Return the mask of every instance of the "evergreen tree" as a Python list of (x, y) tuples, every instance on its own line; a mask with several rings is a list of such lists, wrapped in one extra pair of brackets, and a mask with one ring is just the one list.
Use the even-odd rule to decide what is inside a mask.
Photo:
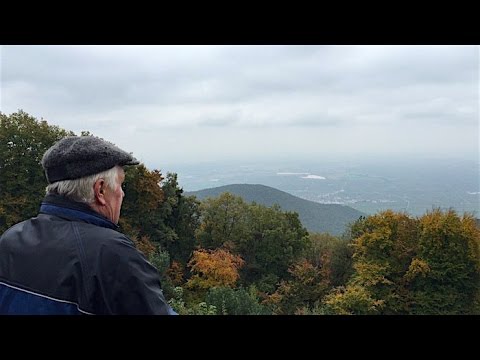
[(164, 248), (168, 250), (172, 259), (181, 262), (184, 266), (191, 257), (196, 245), (195, 233), (200, 223), (200, 203), (193, 197), (184, 197), (183, 190), (179, 186), (176, 173), (167, 173), (167, 177), (162, 181), (162, 189), (164, 196), (164, 200), (160, 207), (160, 212), (162, 220), (162, 224), (159, 230), (164, 234), (160, 242)]

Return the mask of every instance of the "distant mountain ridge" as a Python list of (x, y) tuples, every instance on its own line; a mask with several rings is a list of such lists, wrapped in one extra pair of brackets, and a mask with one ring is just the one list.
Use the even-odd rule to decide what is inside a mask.
[(302, 223), (310, 232), (327, 232), (333, 235), (338, 235), (342, 234), (348, 224), (356, 220), (361, 216), (365, 216), (366, 214), (347, 206), (335, 204), (322, 204), (300, 198), (274, 188), (258, 184), (233, 184), (224, 186), (183, 193), (188, 196), (193, 195), (200, 200), (210, 197), (217, 197), (223, 193), (228, 192), (241, 197), (247, 202), (255, 202), (269, 207), (278, 204), (285, 211), (293, 211), (297, 212)]

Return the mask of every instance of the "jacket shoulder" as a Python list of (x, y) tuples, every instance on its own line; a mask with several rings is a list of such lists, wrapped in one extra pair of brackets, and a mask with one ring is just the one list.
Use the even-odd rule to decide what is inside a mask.
[(111, 229), (103, 229), (95, 235), (98, 245), (94, 254), (97, 272), (95, 276), (102, 289), (107, 314), (168, 314), (170, 310), (162, 292), (158, 271), (134, 245), (133, 241), (123, 234)]
[(136, 249), (134, 242), (126, 235), (120, 232), (113, 229), (105, 228), (96, 225), (85, 223), (76, 223), (73, 225), (78, 234), (78, 235), (89, 242), (89, 246), (93, 243), (99, 246), (108, 246), (117, 244), (126, 246), (130, 248)]
[(6, 230), (5, 230), (3, 234), (0, 234), (0, 239), (4, 237), (6, 237), (14, 233), (19, 233), (22, 231), (26, 224), (30, 222), (31, 220), (32, 219), (28, 219), (21, 222), (15, 224)]

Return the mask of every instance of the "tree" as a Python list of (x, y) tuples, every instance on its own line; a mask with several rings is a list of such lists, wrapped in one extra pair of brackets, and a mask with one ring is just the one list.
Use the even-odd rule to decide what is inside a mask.
[(217, 315), (267, 315), (271, 314), (268, 308), (260, 304), (254, 288), (251, 288), (249, 292), (243, 288), (235, 289), (227, 287), (214, 287), (209, 290), (206, 296), (206, 304), (215, 307)]
[[(416, 250), (416, 244), (418, 237), (418, 220), (410, 218), (406, 213), (398, 213), (388, 210), (365, 218), (361, 218), (351, 226), (350, 233), (356, 238), (351, 242), (354, 250), (353, 257), (353, 275), (344, 288), (334, 290), (331, 297), (326, 298), (326, 303), (333, 309), (339, 309), (346, 313), (363, 313), (402, 314), (409, 313), (409, 293), (405, 285), (404, 279)], [(354, 301), (354, 293), (364, 299), (360, 302)]]
[(269, 281), (265, 283), (266, 279), (276, 279), (288, 276), (288, 268), (300, 257), (308, 242), (308, 233), (301, 223), (296, 213), (281, 211), (280, 207), (276, 205), (269, 208), (255, 203), (249, 204), (245, 203), (242, 198), (228, 193), (223, 193), (217, 198), (211, 198), (203, 201), (201, 206), (202, 214), (202, 222), (196, 234), (200, 246), (210, 249), (226, 246), (234, 253), (240, 256), (246, 261), (241, 273), (241, 284), (247, 287), (255, 282), (263, 289), (264, 285), (270, 288), (273, 284)]
[(172, 298), (168, 301), (169, 305), (180, 315), (216, 315), (217, 309), (212, 305), (208, 305), (204, 302), (195, 303), (191, 305), (187, 305), (184, 299), (184, 292), (183, 288), (178, 286), (173, 289), (173, 294)]
[(155, 245), (155, 251), (149, 255), (148, 259), (153, 266), (157, 269), (162, 286), (162, 289), (167, 300), (175, 296), (174, 291), (175, 285), (169, 275), (169, 270), (171, 261), (168, 251), (162, 249), (160, 245)]
[(352, 281), (360, 286), (366, 286), (372, 297), (383, 301), (383, 314), (400, 314), (409, 313), (409, 301), (408, 290), (405, 286), (404, 277), (417, 250), (418, 228), (418, 219), (412, 219), (407, 213), (398, 213), (388, 210), (362, 220), (360, 229), (353, 244), (354, 250), (354, 268), (356, 274)]
[(170, 279), (173, 285), (175, 286), (179, 286), (184, 283), (185, 268), (182, 263), (179, 262), (174, 260), (167, 271), (167, 275)]
[(319, 265), (315, 265), (304, 259), (297, 262), (290, 267), (289, 271), (292, 275), (292, 279), (287, 281), (283, 280), (275, 293), (270, 298), (275, 305), (275, 314), (294, 314), (296, 310), (303, 308), (311, 308), (317, 303), (319, 303), (326, 294), (329, 288), (328, 269)]
[[(412, 218), (406, 214), (393, 212), (389, 210), (360, 220), (353, 226), (356, 237), (353, 241), (354, 251), (353, 258), (354, 273), (344, 288), (337, 288), (325, 299), (325, 303), (330, 310), (343, 313), (418, 314), (471, 314), (478, 310), (478, 303), (480, 288), (480, 257), (479, 253), (480, 235), (473, 216), (466, 214), (461, 218), (452, 209), (444, 213), (439, 210), (429, 212), (419, 218)], [(355, 296), (363, 301), (355, 301)]]
[(409, 269), (408, 284), (412, 292), (411, 298), (412, 302), (412, 313), (429, 314), (468, 314), (474, 312), (475, 302), (480, 291), (480, 231), (476, 226), (475, 219), (472, 215), (466, 214), (462, 217), (458, 216), (454, 210), (443, 212), (437, 209), (424, 215), (420, 220), (420, 233), (418, 245), (419, 249)]
[(384, 304), (384, 300), (374, 299), (366, 287), (359, 284), (352, 283), (345, 287), (341, 286), (336, 288), (323, 299), (324, 306), (323, 313), (326, 314), (353, 315), (376, 315), (381, 314)]
[(247, 216), (248, 210), (248, 206), (241, 197), (237, 197), (227, 192), (216, 198), (208, 198), (202, 202), (200, 209), (202, 216), (202, 222), (196, 233), (196, 237), (200, 246), (205, 249), (215, 249), (220, 247), (226, 243), (240, 243), (243, 239), (247, 237), (248, 229)]
[(246, 223), (248, 224), (248, 233), (239, 239), (235, 244), (236, 252), (244, 258), (247, 264), (243, 276), (243, 280), (245, 285), (257, 282), (268, 274), (275, 274), (279, 279), (283, 279), (289, 276), (288, 270), (291, 265), (301, 257), (308, 243), (308, 233), (299, 220), (297, 213), (289, 212), (283, 212), (278, 205), (267, 207), (253, 203), (248, 208)]
[(48, 184), (41, 164), (41, 160), (46, 150), (63, 137), (76, 135), (72, 132), (64, 130), (57, 126), (50, 125), (43, 119), (39, 120), (20, 110), (8, 116), (0, 112), (0, 234), (16, 223), (36, 215), (42, 200), (45, 195), (45, 189)]
[(140, 238), (146, 235), (152, 242), (161, 246), (164, 250), (169, 252), (172, 261), (178, 261), (186, 265), (196, 245), (195, 233), (199, 225), (200, 210), (198, 201), (193, 197), (185, 197), (182, 190), (178, 185), (177, 174), (168, 172), (165, 179), (159, 170), (149, 170), (141, 164), (134, 167), (127, 167), (125, 174), (124, 190), (125, 196), (122, 208), (122, 216), (119, 223), (123, 231), (131, 236)]
[(146, 235), (152, 243), (158, 242), (162, 235), (159, 230), (162, 225), (162, 219), (159, 210), (164, 197), (160, 184), (163, 178), (161, 174), (158, 170), (149, 171), (143, 164), (136, 166), (129, 166), (125, 167), (125, 180), (123, 184), (125, 195), (122, 206), (121, 217), (119, 223), (123, 232), (134, 237), (137, 233), (140, 238)]
[(309, 245), (304, 256), (314, 265), (323, 267), (330, 284), (333, 286), (341, 286), (346, 284), (353, 272), (352, 261), (353, 250), (350, 240), (333, 236), (327, 233), (317, 234), (319, 233), (311, 233), (309, 236)]
[(194, 251), (192, 258), (188, 264), (193, 275), (187, 282), (187, 287), (195, 289), (206, 290), (212, 287), (234, 287), (239, 277), (238, 269), (243, 266), (244, 262), (240, 257), (232, 254), (228, 251), (223, 249), (209, 250), (199, 249), (201, 250)]
[(189, 260), (196, 245), (195, 233), (200, 223), (200, 204), (195, 197), (185, 197), (182, 189), (178, 186), (177, 174), (173, 173), (167, 173), (166, 179), (163, 180), (161, 186), (164, 196), (164, 200), (160, 207), (160, 213), (163, 221), (160, 230), (164, 235), (161, 240), (162, 246), (170, 252), (172, 260), (178, 261), (185, 265)]
[(275, 312), (282, 314), (303, 314), (318, 313), (324, 310), (321, 305), (324, 296), (334, 287), (345, 285), (353, 272), (352, 263), (352, 256), (353, 250), (348, 239), (342, 239), (331, 235), (327, 233), (310, 233), (309, 238), (308, 245), (304, 252), (304, 258), (296, 262), (289, 270), (292, 277), (291, 279), (282, 281), (276, 292), (269, 297), (269, 301), (275, 303), (276, 308)]

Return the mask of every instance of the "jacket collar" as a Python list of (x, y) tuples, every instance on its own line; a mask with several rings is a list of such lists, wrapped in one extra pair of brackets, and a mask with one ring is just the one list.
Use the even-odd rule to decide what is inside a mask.
[(40, 207), (40, 213), (58, 216), (69, 220), (80, 221), (111, 229), (118, 230), (118, 226), (105, 217), (91, 209), (87, 204), (73, 201), (63, 196), (54, 194), (49, 194), (44, 199)]

